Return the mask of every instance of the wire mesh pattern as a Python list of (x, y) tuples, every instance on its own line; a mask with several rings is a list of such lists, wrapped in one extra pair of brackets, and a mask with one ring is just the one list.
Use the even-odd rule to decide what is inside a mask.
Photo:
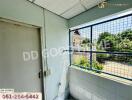
[[(93, 44), (97, 45), (97, 43), (99, 36), (103, 33), (107, 33), (111, 34), (111, 39), (113, 35), (114, 38), (114, 36), (118, 38), (116, 39), (115, 37), (116, 41), (119, 37), (120, 38), (121, 33), (126, 32), (126, 35), (128, 34), (127, 33), (132, 32), (132, 16), (127, 16), (129, 17), (126, 17), (118, 19), (108, 22), (100, 24), (93, 26), (93, 34), (92, 32), (93, 37), (92, 42), (93, 40)], [(117, 49), (119, 49), (119, 42), (121, 41), (117, 41), (113, 44), (118, 46)], [(125, 38), (127, 39), (130, 38), (129, 40), (132, 41), (132, 37), (130, 34), (130, 37), (129, 36), (127, 37), (128, 36), (124, 37)], [(107, 42), (106, 40), (105, 42)], [(123, 42), (123, 39), (122, 40)]]
[(103, 61), (105, 62), (100, 61), (102, 60), (102, 57), (97, 57), (97, 59), (96, 60), (103, 65), (103, 70), (101, 71), (105, 72), (115, 75), (131, 79), (132, 77), (132, 63), (131, 65), (132, 59), (132, 55), (124, 54), (103, 54), (109, 57), (106, 59), (103, 58)]
[(70, 31), (70, 46), (71, 46), (70, 50), (72, 50), (71, 58), (71, 62), (72, 64), (82, 66), (80, 67), (84, 68), (90, 69), (95, 71), (95, 70), (100, 73), (100, 72), (104, 72), (104, 73), (127, 79), (132, 80), (132, 14), (125, 16), (96, 24), (88, 26)]

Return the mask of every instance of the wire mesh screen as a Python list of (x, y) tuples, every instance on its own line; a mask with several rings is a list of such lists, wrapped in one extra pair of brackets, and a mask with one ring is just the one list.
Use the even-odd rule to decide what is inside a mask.
[(89, 45), (90, 43), (90, 35), (91, 31), (89, 27), (87, 28), (86, 28), (78, 30), (72, 31), (70, 35), (71, 35), (71, 45), (72, 49), (77, 50), (81, 50), (85, 51), (90, 49)]
[[(102, 72), (107, 73), (112, 75), (121, 77), (123, 78), (132, 80), (132, 15), (128, 15), (123, 17), (114, 19), (109, 21), (107, 21), (92, 25), (87, 27), (72, 31), (71, 35), (72, 39), (71, 43), (73, 47), (72, 58), (72, 64), (80, 65), (86, 68), (87, 67), (91, 66), (93, 70), (100, 73)], [(78, 35), (78, 38), (77, 36), (74, 35)]]
[(73, 51), (71, 55), (72, 60), (71, 63), (75, 65), (78, 65), (85, 68), (89, 68), (90, 66), (89, 64), (90, 60), (89, 62), (90, 58), (90, 54), (85, 52), (75, 52), (78, 51), (89, 51), (90, 49), (90, 37), (91, 31), (89, 26), (88, 28), (80, 29), (81, 30), (76, 30), (71, 33), (71, 48)]
[[(93, 44), (94, 44), (93, 48), (97, 47), (96, 48), (96, 50), (99, 51), (110, 51), (114, 52), (112, 51), (123, 52), (128, 52), (132, 51), (132, 46), (131, 48), (132, 42), (132, 16), (130, 16), (123, 18), (114, 20), (109, 22), (104, 23), (93, 26)], [(129, 42), (129, 46), (127, 43), (125, 42)]]
[(117, 54), (101, 53), (96, 53), (96, 59), (99, 64), (101, 64), (102, 68), (102, 71), (107, 73), (115, 75), (126, 78), (132, 79), (132, 55), (126, 54)]

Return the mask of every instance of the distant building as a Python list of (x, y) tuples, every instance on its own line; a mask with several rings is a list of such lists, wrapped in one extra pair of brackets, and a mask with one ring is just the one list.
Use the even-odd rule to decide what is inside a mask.
[[(82, 43), (83, 40), (87, 38), (82, 37), (78, 30), (76, 30), (73, 35), (72, 38), (72, 44), (73, 50), (78, 50), (76, 51), (81, 50), (83, 51), (90, 50), (90, 48), (88, 46), (86, 47), (83, 46)], [(86, 57), (88, 60), (90, 58), (90, 54), (89, 53), (81, 52), (82, 53), (77, 52), (73, 52), (73, 54), (72, 59), (73, 63), (78, 61), (78, 58), (79, 60), (81, 56)], [(93, 54), (93, 59), (96, 60), (96, 54)], [(97, 47), (94, 46), (93, 48), (95, 49)]]
[(82, 40), (82, 36), (81, 38), (80, 33), (76, 30), (73, 35), (72, 39), (73, 47), (81, 47)]
[[(72, 38), (72, 45), (73, 43), (72, 47), (73, 45), (73, 50), (83, 50), (82, 43), (82, 42), (84, 39), (85, 38), (81, 37), (80, 32), (79, 34), (78, 30), (76, 30), (73, 35)], [(73, 57), (72, 55), (73, 58), (72, 59), (73, 63), (77, 62), (80, 58), (82, 56), (86, 57), (87, 58), (88, 58), (88, 54), (85, 53), (73, 52)]]

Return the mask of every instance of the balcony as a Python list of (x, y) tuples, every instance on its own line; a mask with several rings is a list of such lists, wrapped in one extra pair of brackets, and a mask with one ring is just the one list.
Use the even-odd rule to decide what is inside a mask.
[(121, 92), (121, 90), (127, 91), (126, 88), (130, 91), (132, 90), (131, 88), (132, 82), (131, 84), (132, 76), (132, 63), (131, 65), (132, 57), (131, 48), (130, 46), (132, 43), (130, 43), (132, 35), (131, 27), (132, 25), (130, 25), (131, 21), (131, 14), (111, 19), (108, 19), (104, 21), (97, 23), (99, 22), (90, 25), (78, 28), (75, 29), (70, 31), (70, 52), (69, 50), (71, 61), (71, 67), (69, 70), (70, 75), (69, 80), (69, 84), (71, 95), (78, 100), (109, 100), (110, 98), (113, 100), (120, 100), (120, 99), (124, 100), (131, 99), (130, 94), (128, 97), (128, 92)]
[(132, 0), (0, 0), (0, 100), (69, 100), (132, 100)]

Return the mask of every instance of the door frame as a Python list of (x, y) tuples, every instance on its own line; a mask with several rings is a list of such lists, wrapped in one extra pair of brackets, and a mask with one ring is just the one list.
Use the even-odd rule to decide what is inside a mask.
[(39, 34), (39, 37), (40, 41), (39, 39), (40, 53), (40, 63), (41, 67), (40, 65), (41, 73), (41, 79), (40, 77), (41, 82), (40, 80), (41, 86), (42, 100), (45, 100), (45, 82), (44, 71), (44, 67), (45, 63), (44, 62), (45, 60), (43, 56), (42, 57), (42, 52), (44, 48), (45, 43), (44, 42), (44, 36), (43, 38), (44, 34), (43, 29), (42, 27), (29, 24), (25, 23), (12, 20), (0, 17), (0, 21), (3, 22), (10, 23), (16, 25), (28, 27), (32, 28), (36, 28), (37, 29)]

